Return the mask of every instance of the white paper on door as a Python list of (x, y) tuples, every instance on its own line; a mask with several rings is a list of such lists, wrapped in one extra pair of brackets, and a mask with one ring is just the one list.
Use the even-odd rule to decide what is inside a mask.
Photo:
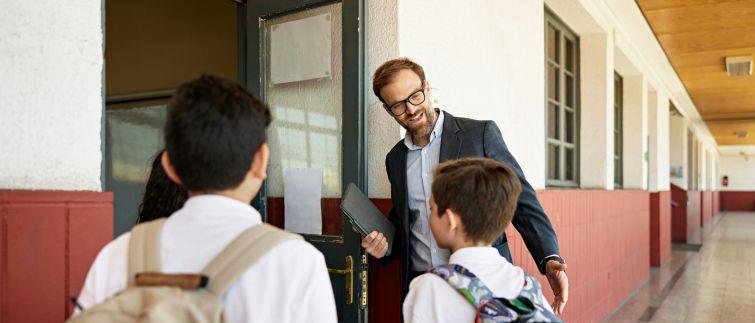
[(322, 225), (321, 202), (322, 193), (323, 173), (322, 169), (304, 168), (292, 168), (284, 170), (284, 197), (285, 229), (292, 232), (307, 234), (322, 234)]

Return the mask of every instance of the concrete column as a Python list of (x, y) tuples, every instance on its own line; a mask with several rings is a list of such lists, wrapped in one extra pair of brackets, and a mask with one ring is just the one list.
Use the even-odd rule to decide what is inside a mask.
[(623, 157), (623, 187), (626, 189), (647, 189), (647, 166), (648, 160), (646, 159), (648, 130), (647, 117), (648, 112), (647, 107), (647, 83), (643, 75), (632, 75), (623, 78), (623, 85), (624, 96), (623, 105), (623, 147), (622, 151)]
[(612, 190), (614, 186), (613, 181), (613, 109), (614, 51), (612, 32), (605, 34), (594, 34), (582, 35), (580, 39), (581, 83), (580, 168), (580, 182), (582, 188), (591, 188)]
[(650, 177), (648, 190), (653, 191), (664, 191), (670, 189), (669, 180), (669, 100), (667, 94), (657, 91), (650, 91), (648, 97), (648, 132), (650, 137), (649, 144), (649, 175)]

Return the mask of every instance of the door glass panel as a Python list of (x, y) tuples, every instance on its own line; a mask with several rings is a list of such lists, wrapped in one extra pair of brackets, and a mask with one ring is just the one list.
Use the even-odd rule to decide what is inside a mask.
[(559, 106), (553, 103), (548, 103), (548, 137), (554, 139), (560, 139), (559, 132)]
[(560, 162), (559, 150), (560, 150), (558, 145), (549, 144), (548, 155), (548, 178), (551, 179), (556, 179), (556, 180), (560, 179), (559, 171), (560, 169), (559, 160)]
[(572, 181), (576, 179), (574, 175), (576, 166), (575, 168), (574, 161), (575, 161), (574, 150), (573, 148), (565, 148), (565, 164), (566, 162), (565, 168), (565, 172), (566, 178), (564, 178), (568, 181)]
[(574, 137), (575, 131), (574, 120), (575, 122), (575, 116), (574, 112), (568, 109), (564, 109), (565, 113), (565, 132), (566, 142), (571, 143), (575, 143)]
[(165, 105), (156, 105), (123, 109), (107, 109), (106, 114), (106, 186), (108, 191), (114, 192), (114, 204), (115, 236), (127, 231), (135, 224), (138, 213), (138, 206), (144, 191), (145, 185), (148, 179), (153, 157), (163, 148), (163, 131), (167, 110)]
[[(285, 215), (285, 170), (305, 168), (322, 171), (321, 209), (322, 213), (322, 234), (341, 235), (341, 213), (339, 208), (342, 189), (342, 85), (341, 3), (337, 3), (270, 19), (264, 21), (265, 41), (266, 100), (272, 111), (273, 121), (268, 131), (270, 150), (267, 184), (268, 221), (283, 227)], [(287, 50), (304, 50), (309, 55), (323, 54), (322, 48), (297, 48), (295, 43), (286, 45), (274, 31), (278, 28), (284, 29), (295, 24), (304, 24), (315, 20), (328, 22), (325, 27), (330, 33), (330, 47), (324, 50), (330, 57), (308, 57), (306, 62), (297, 61), (296, 55), (288, 55)], [(291, 27), (287, 32), (300, 30), (300, 34), (292, 37), (328, 37), (321, 32), (319, 35)], [(324, 72), (306, 75), (303, 71), (311, 69), (313, 63)], [(301, 64), (290, 72), (284, 71), (288, 64)]]
[(552, 25), (548, 24), (547, 27), (548, 32), (547, 33), (548, 58), (555, 62), (559, 63), (559, 33)]
[(548, 71), (547, 73), (548, 81), (547, 85), (548, 89), (548, 97), (554, 100), (559, 100), (559, 79), (558, 81), (559, 73), (559, 68), (552, 65), (553, 64), (548, 64)]
[(567, 38), (565, 38), (565, 60), (566, 70), (570, 72), (574, 72), (574, 53), (575, 49), (574, 48), (573, 42)]

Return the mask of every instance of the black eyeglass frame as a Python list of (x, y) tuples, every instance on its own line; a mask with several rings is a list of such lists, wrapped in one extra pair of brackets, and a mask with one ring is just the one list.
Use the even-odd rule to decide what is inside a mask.
[[(410, 103), (415, 106), (419, 105), (425, 102), (426, 98), (425, 87), (425, 80), (422, 81), (421, 89), (411, 93), (406, 99), (396, 102), (389, 106), (384, 103), (383, 105), (386, 110), (394, 116), (400, 116), (406, 113), (407, 108), (406, 104)], [(411, 101), (410, 98), (416, 94), (422, 92), (422, 100), (416, 103)], [(398, 114), (393, 111), (395, 107), (401, 106), (402, 104), (405, 108)]]

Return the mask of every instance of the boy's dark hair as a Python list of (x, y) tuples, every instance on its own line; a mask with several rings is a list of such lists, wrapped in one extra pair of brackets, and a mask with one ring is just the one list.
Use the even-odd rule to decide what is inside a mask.
[(232, 189), (239, 185), (250, 168), (252, 159), (255, 153), (266, 140), (266, 129), (271, 121), (270, 111), (266, 104), (259, 100), (238, 83), (221, 77), (204, 74), (197, 79), (187, 82), (180, 86), (168, 105), (168, 116), (165, 127), (165, 146), (172, 165), (187, 191), (206, 191)]
[(490, 243), (503, 234), (505, 227), (512, 221), (521, 189), (520, 182), (518, 177), (511, 168), (502, 163), (492, 159), (484, 158), (465, 158), (442, 163), (435, 169), (432, 187), (432, 192), (439, 214), (443, 214), (448, 208), (459, 215), (464, 226), (465, 232), (470, 239)]
[(188, 193), (182, 186), (175, 183), (170, 180), (162, 166), (161, 160), (163, 149), (154, 157), (148, 181), (145, 187), (145, 191), (139, 209), (137, 223), (141, 223), (164, 217), (168, 217), (176, 211), (182, 208), (188, 197)]

